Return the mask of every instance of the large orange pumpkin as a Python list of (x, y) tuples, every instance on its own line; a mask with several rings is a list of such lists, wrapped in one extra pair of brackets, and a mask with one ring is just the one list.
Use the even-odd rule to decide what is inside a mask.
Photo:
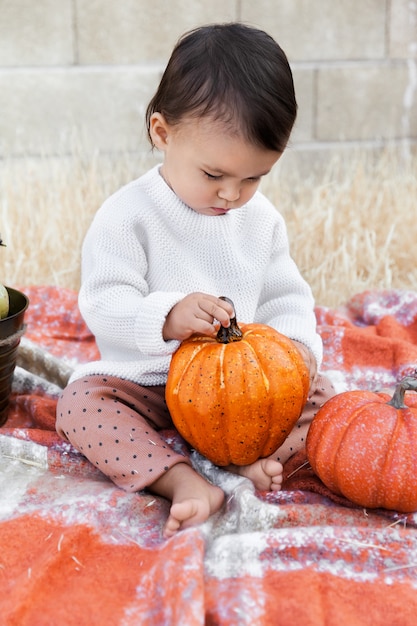
[(184, 341), (173, 355), (166, 385), (166, 401), (175, 426), (184, 439), (203, 455), (218, 465), (225, 466), (231, 464), (246, 465), (271, 454), (283, 443), (298, 419), (306, 402), (309, 385), (309, 373), (303, 359), (291, 340), (267, 325), (259, 324), (242, 324), (239, 328), (234, 317), (229, 328), (221, 327), (216, 338), (196, 334)]
[(306, 443), (307, 457), (313, 470), (330, 490), (363, 507), (392, 509), (401, 512), (417, 512), (417, 396), (404, 396), (407, 390), (417, 391), (417, 378), (405, 377), (397, 386), (391, 400), (388, 394), (365, 391), (350, 391), (339, 394), (329, 400), (320, 408), (310, 427)]

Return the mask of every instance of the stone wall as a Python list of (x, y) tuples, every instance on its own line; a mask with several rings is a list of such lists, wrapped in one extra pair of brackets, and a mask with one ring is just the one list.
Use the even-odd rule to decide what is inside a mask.
[(66, 154), (80, 141), (86, 150), (106, 152), (149, 151), (143, 124), (143, 114), (178, 36), (186, 30), (206, 22), (238, 20), (263, 28), (273, 35), (286, 51), (293, 69), (299, 105), (299, 118), (292, 138), (291, 152), (316, 157), (338, 149), (374, 148), (393, 143), (412, 145), (417, 141), (417, 0), (212, 0), (208, 3), (195, 0), (9, 0), (0, 0), (0, 156)]

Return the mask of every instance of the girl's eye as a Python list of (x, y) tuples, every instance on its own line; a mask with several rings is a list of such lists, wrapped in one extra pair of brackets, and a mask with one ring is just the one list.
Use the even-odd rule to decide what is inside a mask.
[[(215, 175), (208, 173), (210, 172), (203, 171), (204, 175), (210, 180), (218, 180), (222, 179), (222, 175)], [(245, 178), (246, 182), (251, 183), (258, 183), (262, 177), (258, 176), (256, 177), (250, 177), (246, 179)]]
[(209, 179), (212, 180), (218, 180), (222, 177), (221, 176), (215, 175), (213, 175), (209, 173), (204, 171), (205, 176)]

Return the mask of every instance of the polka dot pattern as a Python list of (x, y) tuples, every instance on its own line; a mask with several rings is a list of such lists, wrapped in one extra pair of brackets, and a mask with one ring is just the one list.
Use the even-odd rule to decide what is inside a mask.
[(292, 455), (304, 448), (309, 428), (313, 419), (320, 407), (328, 400), (335, 395), (336, 392), (331, 382), (326, 376), (319, 374), (317, 379), (315, 388), (312, 392), (305, 406), (301, 416), (290, 434), (282, 446), (274, 453), (270, 457), (284, 464)]
[(57, 421), (56, 425), (58, 433), (82, 453), (117, 485), (128, 491), (138, 491), (151, 484), (177, 462), (190, 462), (187, 458), (173, 451), (165, 441), (158, 434), (159, 429), (172, 427), (172, 422), (165, 404), (165, 386), (143, 387), (134, 383), (113, 377), (87, 376), (72, 383), (62, 393), (57, 406)]

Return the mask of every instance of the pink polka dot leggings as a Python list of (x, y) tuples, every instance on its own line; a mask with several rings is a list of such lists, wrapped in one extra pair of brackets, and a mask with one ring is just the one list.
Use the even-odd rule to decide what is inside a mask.
[(161, 475), (178, 462), (190, 463), (187, 458), (173, 451), (157, 432), (163, 428), (172, 428), (172, 422), (164, 400), (165, 386), (144, 387), (132, 382), (114, 377), (88, 376), (72, 383), (63, 392), (58, 402), (56, 428), (58, 433), (82, 453), (117, 485), (127, 491), (138, 491), (157, 480)]
[[(174, 451), (157, 432), (164, 428), (173, 428), (173, 424), (165, 403), (165, 386), (144, 387), (132, 382), (115, 377), (94, 375), (76, 380), (63, 391), (58, 401), (56, 428), (59, 435), (68, 441), (118, 486), (129, 492), (139, 491), (150, 485), (175, 464), (181, 462), (190, 463), (188, 458)], [(309, 426), (320, 405), (335, 393), (330, 381), (325, 376), (319, 376), (316, 389), (306, 405), (302, 415), (283, 446), (270, 457), (283, 462), (304, 445)]]

